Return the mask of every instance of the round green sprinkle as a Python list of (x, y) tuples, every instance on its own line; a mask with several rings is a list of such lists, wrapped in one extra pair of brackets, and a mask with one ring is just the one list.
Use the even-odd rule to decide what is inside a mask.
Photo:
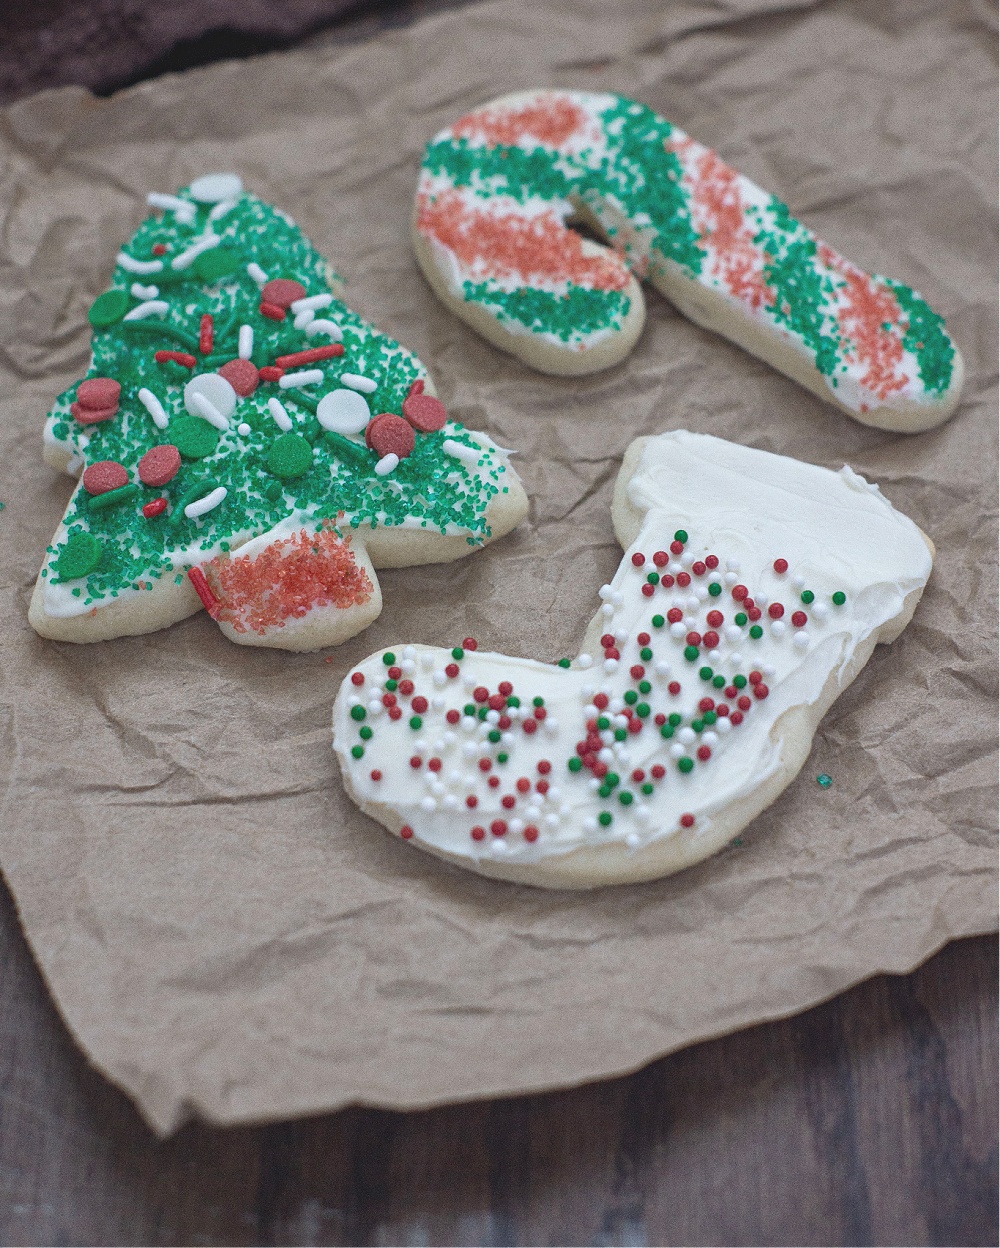
[(721, 675), (717, 675), (713, 677), (712, 683), (714, 687), (720, 689), (724, 688), (726, 681), (725, 677)]
[(356, 705), (351, 708), (350, 714), (353, 719), (360, 722), (366, 718), (367, 713), (365, 708), (361, 705)]
[(468, 717), (475, 717), (477, 708), (474, 704), (466, 704), (463, 709), (464, 715)]
[(370, 726), (364, 725), (359, 731), (359, 736), (364, 740), (370, 740), (373, 735), (373, 731)]
[(633, 794), (628, 791), (624, 791), (619, 794), (619, 801), (624, 806), (628, 806), (633, 802), (634, 798)]
[(722, 592), (722, 587), (720, 583), (713, 582), (708, 585), (708, 591), (711, 596), (718, 597)]
[(497, 763), (503, 764), (507, 762), (509, 757), (508, 753), (502, 752), (497, 754)]
[(604, 731), (611, 727), (611, 723), (608, 717), (602, 715), (597, 720), (597, 727), (599, 731)]
[(212, 283), (235, 272), (241, 266), (241, 257), (236, 248), (220, 245), (205, 251), (196, 257), (191, 267), (192, 274), (203, 282)]
[(217, 448), (220, 436), (219, 432), (206, 421), (198, 417), (186, 416), (170, 422), (168, 431), (170, 439), (184, 458), (192, 459), (202, 459), (212, 455)]
[(683, 757), (677, 761), (678, 770), (685, 774), (686, 774), (692, 771), (694, 766), (694, 761), (689, 757)]
[(733, 685), (739, 689), (745, 688), (748, 682), (747, 677), (741, 674), (739, 674), (733, 677)]
[(387, 667), (395, 665), (396, 661), (396, 655), (392, 652), (385, 652), (382, 657), (382, 661)]
[(277, 477), (284, 480), (300, 477), (313, 466), (313, 453), (312, 448), (306, 439), (295, 433), (289, 432), (281, 435), (272, 443), (267, 452), (265, 463), (267, 470)]
[(559, 660), (557, 665), (561, 668), (566, 669), (571, 668), (571, 660), (568, 658), (563, 658)]
[(638, 693), (633, 690), (627, 690), (623, 699), (627, 705), (634, 705), (638, 700)]
[(710, 726), (716, 723), (718, 717), (715, 711), (708, 711), (703, 714), (702, 718), (703, 722), (706, 726)]
[(648, 703), (640, 702), (635, 709), (637, 715), (641, 718), (645, 718), (649, 716), (651, 709)]
[(816, 778), (819, 785), (823, 788), (828, 788), (832, 785), (833, 781), (832, 777), (826, 773), (820, 773)]
[(532, 703), (536, 708), (544, 706), (544, 698), (540, 696), (533, 697)]
[(612, 789), (604, 783), (598, 788), (598, 796), (602, 799), (606, 799), (612, 794)]
[(651, 572), (646, 575), (646, 582), (654, 586), (660, 582), (660, 575), (656, 572)]
[(746, 625), (748, 621), (748, 618), (746, 614), (742, 612), (738, 612), (734, 617), (734, 621), (738, 626), (742, 627)]
[(674, 539), (685, 544), (688, 540), (688, 533), (682, 529), (678, 529), (674, 535)]
[(691, 723), (691, 727), (696, 733), (700, 733), (704, 727), (704, 722), (700, 719), (694, 719)]
[(668, 717), (668, 721), (669, 725), (675, 728), (679, 726), (682, 722), (682, 717), (679, 713), (673, 712)]
[(640, 656), (643, 661), (646, 662), (650, 661), (653, 657), (653, 652), (649, 647), (645, 647), (640, 650)]
[(364, 747), (359, 744), (352, 747), (351, 754), (354, 759), (360, 759), (364, 754)]
[(506, 706), (511, 707), (520, 707), (521, 703), (519, 697), (512, 695), (507, 698)]
[(806, 590), (801, 593), (800, 598), (803, 603), (807, 605), (811, 604), (815, 598), (815, 594), (810, 590)]
[(639, 692), (644, 695), (648, 695), (652, 689), (651, 683), (647, 680), (641, 680), (638, 686)]
[(451, 650), (452, 656), (455, 660), (462, 660), (464, 657), (464, 649), (460, 647), (456, 647)]
[(422, 721), (421, 716), (415, 715), (410, 718), (409, 723), (410, 728), (416, 731), (422, 727)]
[(699, 677), (705, 681), (710, 681), (714, 674), (713, 669), (708, 666), (703, 666), (699, 671)]
[(759, 625), (753, 625), (749, 631), (750, 637), (756, 640), (760, 638), (763, 634), (763, 628)]
[(613, 817), (611, 813), (603, 810), (598, 817), (599, 824), (604, 827), (608, 827), (613, 821)]
[(570, 772), (577, 773), (582, 770), (583, 765), (581, 757), (573, 756), (568, 761), (568, 768)]
[(624, 742), (627, 738), (628, 734), (626, 729), (622, 728), (617, 728), (614, 733), (614, 737), (617, 742)]
[(92, 326), (97, 329), (103, 329), (121, 320), (128, 310), (130, 301), (128, 293), (123, 290), (108, 290), (100, 295), (91, 306), (88, 314), (88, 318)]
[(87, 533), (78, 533), (70, 536), (54, 564), (55, 569), (61, 581), (73, 580), (87, 576), (96, 569), (101, 560), (103, 549), (101, 542), (94, 535)]
[(668, 724), (665, 724), (660, 727), (661, 736), (666, 739), (672, 738), (674, 731), (674, 727)]
[(665, 617), (659, 614), (652, 616), (652, 625), (656, 628), (662, 628), (665, 623)]
[(485, 721), (490, 709), (486, 704), (480, 706), (477, 713), (480, 720)]
[(834, 605), (841, 606), (846, 603), (846, 594), (841, 591), (837, 591), (832, 596), (832, 601)]
[(646, 782), (641, 786), (641, 790), (644, 795), (649, 796), (654, 792), (654, 787), (652, 783)]
[(488, 739), (495, 744), (501, 740), (501, 732), (496, 729), (492, 729), (488, 734)]
[(699, 656), (699, 651), (698, 647), (691, 645), (685, 647), (684, 654), (685, 659), (692, 662), (697, 660)]
[(387, 691), (391, 692), (395, 692), (398, 687), (398, 682), (394, 680), (390, 679), (385, 682), (385, 687)]

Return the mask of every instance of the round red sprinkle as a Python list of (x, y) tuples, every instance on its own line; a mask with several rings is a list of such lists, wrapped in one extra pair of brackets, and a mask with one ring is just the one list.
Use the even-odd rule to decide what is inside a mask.
[(707, 565), (701, 561), (696, 561), (692, 566), (691, 570), (694, 575), (699, 577), (705, 574), (707, 570)]
[(737, 697), (738, 690), (735, 685), (730, 685), (725, 687), (724, 692), (725, 696), (731, 699)]
[(715, 649), (719, 644), (719, 633), (710, 630), (703, 635), (703, 642), (706, 648), (711, 649)]
[(121, 388), (119, 381), (109, 378), (97, 377), (85, 380), (78, 386), (76, 402), (82, 407), (90, 410), (99, 411), (119, 405)]
[(742, 711), (748, 711), (752, 705), (751, 700), (748, 696), (742, 695), (738, 700), (737, 704)]
[(500, 778), (495, 775), (491, 775), (488, 780), (488, 786), (495, 789), (500, 786)]
[(306, 288), (300, 283), (291, 279), (279, 278), (268, 281), (260, 292), (262, 301), (272, 304), (283, 309), (288, 309), (295, 302), (306, 297)]
[(367, 426), (365, 432), (366, 444), (377, 452), (380, 458), (393, 453), (401, 460), (406, 458), (413, 452), (415, 445), (415, 434), (412, 426), (400, 417), (390, 413), (383, 413), (374, 417)]
[(410, 757), (410, 764), (411, 768), (415, 769), (419, 769), (422, 765), (422, 761), (420, 757), (416, 755)]
[(655, 586), (648, 583), (644, 583), (641, 588), (643, 596), (650, 597), (655, 593)]
[(618, 649), (614, 647), (611, 647), (605, 650), (605, 658), (607, 659), (620, 660), (620, 653)]
[(552, 769), (552, 765), (550, 761), (546, 759), (543, 759), (538, 762), (537, 767), (538, 772), (543, 775), (548, 775)]
[(682, 572), (677, 575), (676, 584), (682, 587), (686, 587), (690, 585), (691, 581), (691, 577), (687, 572)]
[(533, 825), (528, 825), (524, 830), (523, 834), (526, 841), (533, 843), (538, 839), (539, 833), (538, 828)]
[(666, 715), (662, 713), (659, 713), (654, 716), (654, 723), (658, 726), (662, 726), (666, 721)]
[(388, 668), (387, 674), (389, 678), (394, 680), (399, 681), (402, 675), (402, 671), (400, 667), (396, 665), (394, 665)]
[(645, 674), (645, 670), (644, 666), (638, 664), (630, 667), (630, 675), (633, 680), (641, 680)]
[(479, 686), (474, 689), (472, 697), (476, 703), (485, 703), (490, 696), (489, 691), (486, 687)]
[(446, 715), (446, 719), (449, 724), (454, 725), (458, 723), (460, 719), (460, 712), (456, 709), (450, 709)]
[(708, 613), (706, 618), (709, 625), (713, 628), (718, 628), (724, 621), (724, 616), (719, 610), (713, 610)]
[(763, 678), (762, 673), (758, 670), (755, 669), (749, 673), (748, 678), (750, 684), (754, 685), (760, 682)]
[(532, 718), (524, 720), (522, 727), (524, 732), (528, 735), (532, 735), (537, 729), (537, 721)]
[(642, 567), (645, 563), (645, 556), (637, 551), (630, 559), (634, 567)]
[(697, 756), (699, 760), (706, 761), (711, 758), (711, 749), (706, 745), (701, 745), (697, 751)]
[(665, 774), (665, 768), (661, 765), (657, 764), (651, 767), (650, 772), (651, 777), (655, 780), (659, 780), (663, 778)]
[(712, 711), (714, 708), (715, 704), (713, 699), (709, 697), (705, 697), (699, 701), (698, 707), (701, 712)]
[(239, 396), (246, 397), (254, 393), (259, 386), (259, 373), (255, 365), (248, 359), (237, 358), (229, 361), (220, 367), (217, 371), (232, 387)]
[(592, 766), (592, 771), (595, 776), (600, 779), (607, 775), (609, 769), (608, 765), (598, 760), (595, 760)]
[(377, 782), (381, 781), (382, 777), (382, 772), (377, 769), (373, 769), (370, 774), (373, 781)]
[(285, 370), (277, 366), (268, 365), (259, 369), (258, 375), (260, 381), (269, 383), (278, 381), (285, 374)]
[(547, 794), (550, 786), (548, 781), (543, 779), (538, 781), (535, 786), (537, 792), (543, 795)]
[(404, 824), (400, 830), (400, 837), (405, 840), (411, 839), (414, 835), (412, 827)]
[(458, 665), (454, 663), (450, 663), (444, 668), (446, 676), (453, 679), (458, 676), (460, 670)]
[(384, 706), (389, 707), (396, 705), (397, 700), (395, 694), (388, 692), (382, 695), (382, 702)]
[(477, 841), (481, 841), (485, 838), (486, 830), (482, 826), (476, 825), (471, 830), (471, 838)]
[(496, 820), (491, 823), (490, 828), (491, 833), (497, 837), (501, 837), (507, 833), (507, 825), (505, 821), (501, 820)]
[(358, 672), (354, 672), (351, 677), (352, 684), (356, 686), (361, 686), (365, 681), (364, 673)]
[(648, 646), (651, 639), (649, 634), (645, 632), (641, 632), (637, 636), (636, 640), (639, 645), (643, 647)]
[(713, 570), (719, 566), (719, 558), (713, 554), (706, 555), (705, 561), (707, 568)]
[(158, 242), (153, 245), (151, 249), (153, 256), (161, 256), (166, 254), (168, 250), (167, 245), (161, 242)]
[(754, 686), (754, 696), (760, 700), (766, 699), (769, 694), (769, 689), (767, 685), (761, 682)]
[(461, 643), (463, 649), (471, 651), (476, 651), (478, 647), (478, 643), (475, 638), (469, 637), (465, 637)]
[(443, 403), (435, 397), (422, 393), (408, 395), (403, 404), (403, 416), (418, 432), (429, 433), (440, 429), (447, 423), (447, 412)]
[(753, 598), (748, 595), (744, 600), (744, 609), (749, 612), (751, 610), (755, 608), (755, 604)]
[(422, 696), (418, 696), (413, 698), (411, 705), (413, 710), (417, 714), (423, 714), (427, 709), (429, 704), (426, 698)]
[(508, 715), (502, 714), (497, 722), (499, 728), (503, 731), (505, 731), (510, 728), (512, 721)]
[(138, 474), (141, 482), (147, 486), (160, 487), (172, 480), (181, 467), (181, 457), (178, 448), (171, 444), (164, 444), (153, 447), (143, 455), (138, 464)]
[(791, 621), (794, 627), (802, 629), (807, 624), (808, 618), (805, 612), (797, 611), (791, 615)]
[(695, 822), (695, 819), (693, 815), (689, 813), (685, 813), (680, 816), (680, 825), (685, 828), (689, 828), (693, 826)]
[(749, 607), (747, 611), (747, 615), (752, 622), (755, 622), (761, 618), (761, 610), (756, 607)]
[(658, 551), (654, 553), (653, 558), (654, 565), (658, 567), (664, 567), (669, 561), (669, 555), (664, 551)]
[(671, 695), (676, 696), (681, 692), (681, 687), (680, 683), (676, 681), (673, 681), (668, 684), (668, 690)]
[(742, 602), (747, 598), (749, 591), (746, 585), (738, 584), (732, 588), (731, 594), (734, 600)]
[(479, 769), (485, 773), (490, 771), (492, 767), (492, 761), (487, 758), (481, 758), (478, 763)]
[(730, 722), (735, 726), (737, 726), (743, 722), (743, 714), (739, 711), (734, 711), (730, 717)]
[(777, 602), (771, 604), (768, 609), (769, 616), (773, 619), (780, 619), (784, 613), (784, 608), (782, 604)]
[(515, 786), (519, 792), (526, 793), (530, 791), (531, 787), (531, 783), (529, 779), (525, 777), (521, 777), (517, 781)]
[(435, 773), (440, 771), (442, 767), (442, 759), (433, 756), (428, 762), (428, 768)]
[(413, 693), (414, 689), (414, 684), (412, 680), (406, 679), (400, 681), (398, 688), (401, 695), (407, 697)]
[(466, 804), (469, 809), (475, 809), (478, 804), (478, 799), (475, 795), (471, 794), (466, 797)]
[(498, 693), (489, 697), (487, 701), (487, 705), (491, 710), (500, 711), (506, 706), (506, 698), (502, 695)]
[(99, 495), (122, 487), (129, 482), (129, 474), (124, 465), (112, 460), (103, 460), (88, 466), (83, 475), (83, 484), (86, 491), (91, 495)]
[(645, 778), (645, 772), (641, 769), (637, 768), (632, 772), (631, 776), (632, 782), (641, 783)]
[(511, 682), (507, 681), (499, 682), (498, 688), (498, 692), (506, 698), (512, 694), (513, 690), (513, 686)]
[(402, 717), (402, 709), (397, 706), (391, 706), (388, 711), (390, 719), (395, 721)]
[(702, 635), (696, 631), (691, 631), (686, 636), (685, 640), (687, 645), (692, 646), (700, 646), (702, 641)]
[(661, 577), (660, 585), (665, 589), (673, 588), (675, 582), (674, 576), (667, 574)]
[(629, 720), (628, 730), (631, 734), (635, 735), (641, 732), (643, 723), (642, 719), (637, 716)]
[(680, 608), (674, 607), (669, 610), (667, 614), (667, 619), (669, 623), (675, 623), (680, 622), (683, 618), (683, 612)]
[(609, 703), (608, 695), (600, 693), (594, 697), (593, 702), (596, 707), (600, 710), (606, 709)]
[(726, 718), (729, 714), (729, 708), (727, 704), (719, 702), (715, 709), (717, 715), (721, 718)]
[(547, 715), (547, 711), (545, 707), (536, 707), (533, 712), (534, 718), (539, 721), (541, 721), (545, 719)]
[(775, 572), (779, 574), (784, 574), (788, 569), (788, 561), (783, 558), (779, 558), (774, 561), (773, 567)]
[(678, 555), (682, 553), (684, 549), (683, 543), (678, 540), (674, 540), (670, 544), (669, 548), (671, 553)]

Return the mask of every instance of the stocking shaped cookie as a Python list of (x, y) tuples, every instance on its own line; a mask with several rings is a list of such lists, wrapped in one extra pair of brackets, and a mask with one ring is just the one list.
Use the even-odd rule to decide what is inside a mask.
[(600, 589), (601, 604), (577, 657), (554, 665), (477, 650), (471, 638), (451, 650), (401, 645), (367, 658), (343, 683), (333, 713), (334, 743), (348, 790), (362, 809), (408, 842), (484, 874), (550, 887), (581, 887), (654, 878), (697, 862), (722, 847), (778, 796), (802, 767), (821, 716), (864, 665), (878, 642), (892, 642), (912, 616), (931, 570), (932, 547), (919, 528), (849, 467), (837, 472), (680, 430), (633, 443), (625, 457), (613, 502), (613, 520), (626, 554), (613, 581)]
[[(685, 316), (737, 343), (864, 423), (905, 432), (928, 428), (948, 418), (960, 398), (963, 364), (939, 317), (918, 294), (900, 282), (864, 273), (792, 217), (786, 205), (728, 166), (716, 154), (643, 105), (614, 95), (538, 90), (505, 97), (473, 111), (436, 136), (425, 152), (416, 198), (414, 236), (417, 259), (440, 298), (483, 336), (543, 371), (562, 374), (594, 372), (624, 359), (641, 333), (645, 313), (638, 278), (648, 278)], [(601, 246), (567, 227), (572, 218), (596, 230), (611, 246)]]
[(487, 437), (449, 420), (419, 359), (345, 307), (329, 265), (286, 215), (244, 192), (239, 177), (221, 174), (202, 177), (177, 195), (150, 195), (156, 210), (119, 254), (112, 284), (90, 307), (94, 355), (86, 377), (59, 397), (45, 425), (45, 460), (80, 479), (41, 569), (30, 607), (29, 622), (44, 637), (83, 642), (157, 630), (204, 607), (234, 642), (302, 650), (338, 643), (368, 625), (382, 608), (375, 568), (452, 560), (509, 531), (526, 513), (526, 498), (506, 454)]

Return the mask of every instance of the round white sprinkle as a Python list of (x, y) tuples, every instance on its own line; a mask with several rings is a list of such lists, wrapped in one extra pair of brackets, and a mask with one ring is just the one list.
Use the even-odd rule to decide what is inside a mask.
[(626, 835), (626, 844), (629, 849), (636, 849), (640, 843), (640, 838), (635, 832), (631, 832)]
[(371, 412), (367, 402), (363, 396), (352, 390), (346, 389), (336, 389), (326, 394), (320, 399), (316, 413), (317, 419), (324, 429), (343, 434), (354, 434), (363, 430), (370, 420)]
[(599, 761), (609, 765), (614, 761), (614, 752), (609, 748), (606, 747), (601, 749), (598, 754)]
[(678, 743), (673, 743), (669, 748), (669, 754), (672, 759), (677, 760), (685, 755), (684, 747)]
[(669, 631), (672, 637), (679, 639), (683, 638), (688, 630), (684, 622), (678, 621), (670, 625)]
[(685, 745), (693, 744), (697, 735), (692, 728), (686, 726), (681, 728), (677, 734), (679, 742)]
[(726, 626), (724, 631), (726, 639), (732, 642), (738, 641), (742, 635), (742, 629), (734, 623)]
[(768, 605), (769, 599), (767, 595), (762, 593), (757, 593), (752, 595), (756, 606), (762, 609)]
[(825, 621), (829, 615), (829, 609), (825, 604), (814, 602), (811, 607), (813, 618), (819, 621)]
[(240, 436), (245, 437), (249, 436), (252, 431), (251, 426), (244, 421), (237, 426), (237, 432)]
[(603, 670), (608, 674), (614, 673), (618, 668), (618, 661), (610, 658), (604, 661), (603, 666)]
[(207, 418), (203, 409), (194, 401), (199, 397), (209, 403), (219, 417), (227, 418), (233, 414), (237, 403), (236, 392), (227, 380), (217, 373), (204, 373), (195, 376), (184, 387), (184, 397), (185, 407), (190, 414)]
[(584, 670), (589, 669), (593, 664), (593, 658), (590, 654), (582, 653), (577, 658), (577, 667)]
[(718, 732), (723, 735), (727, 733), (731, 730), (732, 726), (728, 717), (723, 717), (718, 719), (716, 727)]
[(729, 662), (733, 667), (738, 668), (742, 665), (743, 661), (742, 654), (735, 652), (729, 656)]
[(717, 649), (713, 649), (708, 653), (708, 657), (711, 663), (716, 664), (721, 660), (721, 652)]
[(771, 622), (771, 632), (774, 637), (779, 638), (785, 635), (786, 629), (785, 622), (779, 619)]
[(723, 582), (728, 587), (732, 587), (737, 583), (738, 577), (736, 573), (730, 572), (724, 573)]
[(612, 591), (610, 584), (606, 584), (601, 586), (598, 592), (599, 596), (603, 600), (607, 600), (611, 597)]
[(190, 183), (189, 191), (193, 199), (200, 203), (211, 204), (238, 198), (243, 193), (243, 184), (238, 175), (230, 173), (205, 174)]
[(666, 677), (670, 675), (671, 670), (671, 666), (668, 662), (660, 660), (654, 664), (654, 673), (659, 677)]
[(405, 675), (412, 675), (416, 670), (416, 664), (413, 659), (405, 658), (400, 664), (401, 669)]
[(360, 374), (346, 373), (341, 374), (340, 380), (343, 385), (351, 389), (364, 393), (373, 393), (377, 388), (377, 382)]
[(162, 405), (156, 396), (147, 388), (143, 387), (138, 392), (138, 398), (148, 412), (157, 428), (166, 430), (168, 423), (168, 418)]
[(219, 485), (206, 496), (187, 505), (184, 509), (185, 516), (189, 518), (196, 518), (212, 510), (224, 501), (228, 494), (227, 488)]
[(614, 615), (615, 609), (611, 603), (605, 602), (601, 609), (603, 614), (607, 619)]
[(435, 799), (428, 795), (421, 799), (420, 804), (421, 809), (429, 813), (433, 813), (437, 808), (437, 803)]
[(809, 634), (805, 631), (797, 631), (793, 637), (793, 643), (797, 648), (804, 649), (808, 648), (810, 641)]
[(761, 665), (761, 670), (764, 676), (770, 678), (776, 675), (776, 667), (771, 663), (765, 663)]
[(792, 577), (792, 585), (794, 589), (801, 591), (805, 586), (805, 578), (799, 574)]
[(385, 476), (392, 472), (398, 465), (400, 461), (398, 456), (394, 453), (390, 452), (379, 460), (375, 467), (375, 473), (380, 476)]

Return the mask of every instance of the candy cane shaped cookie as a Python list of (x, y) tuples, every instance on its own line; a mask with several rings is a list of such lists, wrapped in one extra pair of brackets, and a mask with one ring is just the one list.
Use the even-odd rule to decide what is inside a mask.
[(850, 468), (835, 472), (699, 434), (677, 431), (631, 444), (619, 475), (611, 515), (626, 553), (575, 658), (554, 665), (477, 650), (471, 638), (450, 650), (398, 645), (365, 659), (344, 681), (333, 712), (334, 744), (348, 791), (363, 810), (413, 845), (486, 875), (551, 887), (582, 887), (655, 878), (697, 862), (724, 846), (790, 784), (808, 756), (813, 734), (826, 710), (863, 667), (878, 642), (891, 642), (910, 620), (930, 573), (933, 549), (918, 527)]
[[(861, 271), (794, 218), (783, 203), (725, 164), (720, 157), (644, 105), (614, 95), (561, 91), (535, 91), (504, 97), (470, 112), (431, 140), (423, 159), (415, 205), (413, 236), (418, 260), (432, 287), (449, 307), (487, 339), (542, 371), (565, 375), (596, 371), (624, 359), (639, 337), (645, 312), (637, 278), (647, 278), (691, 320), (730, 339), (865, 424), (901, 431), (918, 431), (939, 424), (953, 412), (962, 386), (963, 364), (940, 318), (908, 285)], [(567, 227), (570, 220), (583, 221), (612, 245), (600, 246)]]
[(286, 215), (245, 192), (238, 176), (202, 176), (177, 196), (151, 195), (149, 203), (163, 214), (149, 218), (118, 256), (112, 286), (92, 304), (93, 357), (86, 377), (58, 398), (45, 426), (46, 462), (81, 478), (41, 566), (28, 620), (42, 636), (79, 643), (153, 631), (205, 608), (227, 636), (243, 644), (305, 650), (336, 644), (360, 631), (378, 615), (383, 602), (374, 568), (447, 561), (469, 553), (510, 530), (526, 514), (526, 497), (506, 453), (485, 436), (450, 420), (419, 359), (346, 307), (329, 265)]

